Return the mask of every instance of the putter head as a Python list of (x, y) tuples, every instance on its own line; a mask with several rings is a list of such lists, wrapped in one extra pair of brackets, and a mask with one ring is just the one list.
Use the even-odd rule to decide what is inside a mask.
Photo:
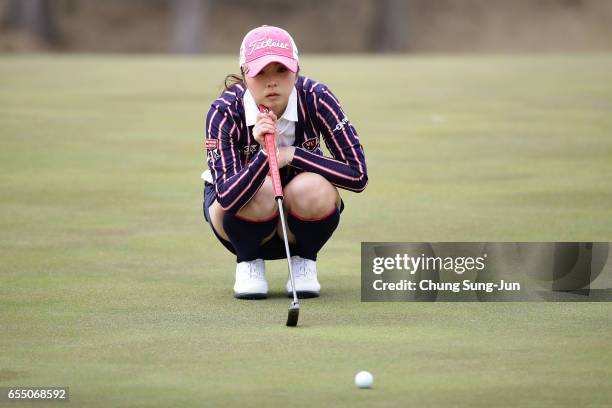
[(288, 316), (286, 326), (291, 327), (296, 327), (298, 322), (299, 314), (299, 303), (295, 302), (292, 302), (288, 312)]

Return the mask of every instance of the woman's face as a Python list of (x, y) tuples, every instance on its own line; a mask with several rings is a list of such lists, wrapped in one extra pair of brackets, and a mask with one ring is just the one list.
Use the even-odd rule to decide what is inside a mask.
[(297, 78), (297, 74), (289, 70), (284, 65), (274, 62), (267, 65), (254, 77), (245, 76), (246, 84), (255, 100), (258, 105), (262, 104), (270, 109), (280, 118), (284, 112), (294, 85)]

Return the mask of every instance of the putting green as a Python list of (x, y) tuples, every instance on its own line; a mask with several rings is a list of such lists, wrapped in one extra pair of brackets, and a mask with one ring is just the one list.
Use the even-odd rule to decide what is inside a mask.
[[(235, 70), (236, 57), (193, 58), (94, 56), (0, 56), (0, 144), (0, 386), (69, 386), (73, 406), (348, 406), (353, 407), (428, 406), (605, 406), (612, 400), (612, 306), (604, 303), (360, 303), (360, 241), (612, 241), (612, 54), (552, 54), (524, 55), (378, 57), (366, 56), (303, 56), (302, 72), (331, 86), (362, 137), (369, 168), (370, 184), (363, 194), (343, 193), (346, 206), (339, 230), (319, 256), (322, 298), (302, 301), (299, 329), (284, 327), (289, 300), (282, 295), (287, 267), (280, 260), (267, 265), (272, 298), (264, 301), (237, 301), (230, 295), (235, 261), (216, 241), (201, 217), (202, 120), (226, 73)], [(374, 373), (374, 389), (357, 390), (352, 377), (362, 369)]]

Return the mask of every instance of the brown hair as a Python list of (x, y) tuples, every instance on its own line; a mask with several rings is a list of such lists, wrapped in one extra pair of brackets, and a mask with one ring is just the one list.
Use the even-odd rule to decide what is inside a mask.
[(241, 73), (240, 75), (234, 74), (227, 74), (224, 80), (224, 91), (228, 90), (233, 86), (239, 83), (244, 82), (244, 74), (242, 69), (241, 68)]
[(245, 70), (242, 66), (240, 69), (240, 75), (236, 74), (227, 74), (224, 80), (224, 91), (228, 91), (233, 86), (240, 83), (245, 82), (244, 79)]

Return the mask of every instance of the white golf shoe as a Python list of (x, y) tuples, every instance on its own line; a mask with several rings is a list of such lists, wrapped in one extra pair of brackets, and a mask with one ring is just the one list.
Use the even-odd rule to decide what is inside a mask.
[(235, 283), (233, 288), (235, 297), (241, 299), (264, 299), (267, 297), (268, 289), (268, 284), (265, 278), (265, 262), (261, 259), (257, 259), (252, 261), (238, 263), (236, 267), (235, 279)]
[[(320, 285), (317, 279), (316, 261), (314, 261), (297, 256), (291, 256), (291, 265), (294, 276), (297, 294), (299, 298), (309, 298), (318, 297), (320, 294)], [(286, 286), (287, 293), (290, 298), (292, 296), (291, 280), (289, 276)]]

